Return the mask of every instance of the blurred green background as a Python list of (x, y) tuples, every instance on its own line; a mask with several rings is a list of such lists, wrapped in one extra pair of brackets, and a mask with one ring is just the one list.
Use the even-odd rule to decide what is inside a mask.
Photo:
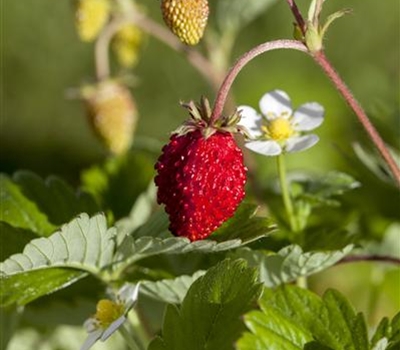
[[(31, 169), (45, 175), (56, 173), (75, 180), (80, 169), (104, 157), (103, 150), (87, 124), (81, 101), (66, 98), (67, 90), (94, 80), (93, 45), (80, 42), (75, 31), (73, 20), (72, 0), (28, 0), (22, 1), (4, 0), (1, 49), (3, 62), (3, 94), (0, 137), (1, 171), (12, 172), (19, 168)], [(329, 58), (366, 109), (388, 142), (396, 146), (398, 139), (393, 131), (399, 126), (399, 4), (395, 1), (342, 1), (328, 1), (324, 15), (344, 7), (352, 7), (353, 13), (333, 23), (326, 41), (326, 49)], [(306, 153), (288, 157), (294, 167), (309, 168), (317, 171), (336, 168), (351, 169), (348, 155), (350, 143), (363, 134), (352, 113), (314, 62), (304, 54), (290, 51), (276, 51), (257, 58), (242, 71), (234, 85), (234, 92), (237, 103), (256, 105), (264, 92), (277, 88), (286, 90), (292, 98), (295, 106), (308, 101), (317, 101), (326, 107), (326, 122), (318, 131), (322, 140), (318, 146)], [(213, 93), (208, 84), (184, 58), (154, 38), (150, 38), (142, 54), (141, 60), (134, 72), (139, 80), (133, 91), (140, 113), (138, 137), (152, 137), (165, 142), (170, 132), (187, 117), (178, 104), (179, 100), (198, 99), (203, 93), (213, 100)], [(257, 44), (267, 40), (292, 37), (292, 16), (285, 1), (278, 1), (243, 30), (234, 47), (233, 59)], [(162, 23), (158, 0), (139, 1), (147, 7), (150, 17)], [(298, 3), (306, 11), (307, 0)]]
[[(0, 143), (1, 171), (11, 173), (18, 169), (30, 169), (44, 176), (51, 174), (59, 175), (76, 185), (81, 170), (106, 158), (104, 150), (93, 134), (87, 122), (81, 101), (67, 98), (67, 91), (94, 80), (93, 45), (82, 43), (74, 30), (72, 0), (3, 0), (2, 35), (1, 46), (2, 68), (2, 103), (0, 123)], [(364, 184), (353, 200), (361, 204), (368, 197), (369, 206), (365, 209), (388, 220), (399, 220), (399, 197), (389, 185), (385, 185), (365, 170), (355, 157), (351, 147), (352, 142), (365, 139), (364, 133), (353, 114), (312, 59), (302, 53), (286, 51), (268, 53), (256, 59), (241, 72), (233, 87), (236, 103), (256, 106), (263, 93), (278, 88), (287, 91), (292, 98), (294, 106), (310, 101), (317, 101), (326, 107), (326, 122), (316, 131), (322, 139), (318, 145), (305, 153), (287, 156), (290, 169), (307, 170), (320, 174), (335, 169), (348, 172)], [(340, 19), (330, 29), (325, 43), (328, 57), (364, 107), (387, 142), (399, 149), (399, 102), (400, 88), (399, 3), (393, 0), (379, 1), (354, 1), (337, 0), (327, 2), (324, 15), (347, 6), (353, 9), (352, 14)], [(136, 138), (144, 140), (150, 138), (162, 143), (168, 139), (169, 135), (186, 117), (185, 111), (178, 105), (180, 100), (198, 99), (203, 94), (213, 100), (214, 93), (208, 84), (188, 62), (185, 58), (154, 38), (149, 38), (138, 65), (132, 73), (137, 77), (137, 84), (132, 90), (140, 115)], [(235, 44), (232, 60), (259, 43), (269, 40), (292, 37), (292, 16), (285, 1), (278, 1), (243, 30)], [(365, 286), (376, 272), (370, 263), (362, 266), (355, 264), (351, 266), (339, 266), (315, 279), (315, 288), (321, 291), (329, 285), (348, 292), (357, 308), (367, 311), (375, 292), (373, 286), (359, 298), (360, 286)], [(379, 315), (373, 315), (373, 322), (383, 315), (393, 315), (400, 307), (400, 301), (397, 293), (400, 281), (400, 271), (390, 269), (382, 275), (384, 292), (379, 296)], [(275, 175), (275, 160), (256, 156), (259, 167), (258, 178), (265, 183)], [(147, 7), (149, 16), (162, 23), (158, 0), (141, 0), (141, 4)], [(298, 1), (304, 11), (309, 1)]]

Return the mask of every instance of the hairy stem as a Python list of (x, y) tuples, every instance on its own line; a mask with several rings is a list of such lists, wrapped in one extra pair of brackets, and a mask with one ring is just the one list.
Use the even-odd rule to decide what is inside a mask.
[(369, 137), (376, 147), (387, 164), (395, 179), (400, 186), (400, 170), (394, 159), (390, 153), (383, 140), (371, 122), (363, 109), (353, 95), (350, 90), (330, 63), (322, 50), (313, 55), (314, 60), (318, 63), (340, 93), (354, 112), (367, 133)]
[(266, 52), (278, 49), (292, 49), (304, 52), (307, 52), (307, 49), (305, 45), (299, 41), (293, 40), (275, 40), (277, 41), (272, 41), (261, 44), (249, 51), (239, 58), (230, 70), (226, 76), (220, 88), (219, 88), (210, 120), (211, 124), (217, 120), (222, 115), (223, 109), (227, 99), (229, 91), (235, 79), (244, 66), (256, 57)]
[[(371, 122), (361, 106), (355, 98), (350, 90), (333, 67), (327, 58), (323, 50), (319, 51), (312, 55), (314, 59), (321, 67), (325, 73), (330, 79), (338, 91), (352, 109), (360, 122), (366, 131), (370, 139), (377, 149), (388, 166), (399, 186), (400, 184), (400, 169), (396, 162), (390, 153), (383, 140)], [(306, 29), (304, 19), (297, 6), (295, 0), (287, 0), (287, 2), (299, 27), (303, 30), (303, 35)]]

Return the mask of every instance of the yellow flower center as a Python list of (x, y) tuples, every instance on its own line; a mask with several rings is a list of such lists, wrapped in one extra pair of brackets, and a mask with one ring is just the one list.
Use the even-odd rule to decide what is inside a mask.
[(102, 327), (107, 327), (118, 318), (123, 315), (124, 308), (122, 304), (106, 299), (101, 299), (97, 304), (96, 309), (96, 313), (94, 317), (99, 321)]
[(263, 127), (263, 131), (272, 139), (278, 141), (286, 140), (294, 134), (294, 131), (291, 124), (289, 120), (281, 117), (279, 117), (269, 122), (268, 125)]

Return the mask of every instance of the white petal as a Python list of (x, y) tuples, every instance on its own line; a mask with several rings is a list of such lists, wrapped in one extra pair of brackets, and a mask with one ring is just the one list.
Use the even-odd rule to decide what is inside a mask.
[(297, 109), (294, 114), (292, 121), (293, 126), (296, 131), (307, 131), (312, 130), (316, 128), (321, 125), (324, 119), (324, 108), (320, 104), (313, 102), (304, 104)]
[(268, 120), (272, 120), (278, 117), (290, 117), (292, 113), (291, 101), (288, 95), (283, 91), (279, 90), (275, 90), (264, 94), (259, 103), (260, 109), (262, 113)]
[(252, 138), (256, 138), (262, 135), (262, 133), (260, 130), (261, 126), (262, 118), (257, 112), (256, 110), (249, 106), (240, 106), (239, 105), (238, 110), (240, 112), (241, 118), (238, 124), (239, 125), (243, 126), (247, 129), (249, 133)]
[(247, 142), (245, 143), (245, 147), (257, 153), (268, 156), (272, 156), (279, 155), (282, 151), (281, 146), (275, 141), (267, 140), (269, 141), (253, 141)]
[(312, 134), (308, 135), (307, 135), (299, 137), (294, 137), (290, 138), (286, 141), (286, 145), (285, 150), (288, 153), (297, 152), (305, 150), (311, 147), (316, 144), (319, 140), (319, 136)]
[(88, 318), (84, 323), (84, 325), (83, 325), (87, 332), (90, 333), (99, 328), (99, 322), (94, 318)]
[(126, 320), (126, 318), (125, 316), (121, 316), (108, 327), (104, 332), (101, 337), (101, 341), (104, 341), (110, 337)]
[(102, 335), (103, 331), (104, 330), (99, 329), (95, 331), (90, 333), (89, 334), (84, 343), (81, 347), (80, 350), (87, 350), (91, 348), (97, 341)]
[(126, 284), (119, 290), (118, 295), (118, 299), (122, 302), (124, 303), (125, 314), (126, 313), (132, 308), (137, 301), (139, 293), (140, 282), (135, 285), (131, 284)]

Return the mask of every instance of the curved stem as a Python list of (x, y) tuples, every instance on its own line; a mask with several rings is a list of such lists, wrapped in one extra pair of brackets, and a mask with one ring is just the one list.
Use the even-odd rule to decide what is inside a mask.
[(130, 16), (128, 20), (164, 43), (176, 51), (184, 53), (189, 62), (206, 78), (215, 89), (218, 88), (222, 80), (221, 74), (218, 74), (208, 59), (203, 56), (200, 52), (184, 44), (171, 33), (171, 32), (148, 17), (144, 15), (136, 15), (134, 16)]
[(293, 40), (275, 40), (277, 41), (272, 41), (261, 44), (246, 53), (238, 59), (234, 65), (230, 70), (224, 80), (217, 94), (212, 113), (210, 120), (211, 124), (217, 120), (221, 115), (230, 89), (236, 77), (243, 67), (253, 59), (258, 56), (266, 52), (278, 49), (292, 49), (304, 52), (307, 52), (307, 49), (305, 45), (299, 41)]
[(98, 38), (95, 45), (95, 55), (96, 75), (98, 80), (103, 80), (108, 78), (110, 73), (109, 62), (109, 47), (112, 38), (122, 25), (130, 23), (139, 27), (144, 31), (158, 39), (176, 51), (184, 53), (189, 62), (206, 78), (214, 89), (218, 89), (223, 77), (214, 68), (210, 62), (199, 52), (182, 43), (168, 30), (143, 14), (131, 11), (127, 14), (115, 18), (103, 29)]
[(376, 255), (354, 255), (352, 256), (348, 256), (341, 259), (337, 264), (349, 263), (356, 262), (374, 261), (381, 262), (390, 263), (398, 265), (400, 265), (400, 259), (398, 258), (388, 256)]
[(96, 76), (98, 81), (104, 80), (108, 78), (110, 74), (109, 55), (109, 48), (112, 38), (117, 31), (123, 23), (119, 18), (114, 18), (111, 22), (106, 25), (96, 40), (94, 54), (95, 52), (95, 62)]
[(364, 111), (349, 89), (332, 66), (323, 51), (319, 51), (313, 55), (314, 60), (318, 63), (340, 93), (354, 112), (367, 133), (369, 137), (376, 147), (387, 164), (397, 182), (400, 186), (400, 170), (394, 159), (387, 148), (384, 142)]
[[(323, 70), (330, 79), (336, 88), (343, 97), (354, 112), (367, 133), (369, 137), (377, 149), (388, 166), (396, 181), (400, 186), (400, 169), (396, 162), (390, 153), (384, 142), (361, 106), (355, 98), (350, 90), (343, 81), (328, 60), (323, 50), (315, 53), (312, 56), (317, 63), (321, 66)], [(286, 0), (295, 18), (297, 23), (304, 33), (305, 27), (305, 22), (296, 4), (295, 0)]]

